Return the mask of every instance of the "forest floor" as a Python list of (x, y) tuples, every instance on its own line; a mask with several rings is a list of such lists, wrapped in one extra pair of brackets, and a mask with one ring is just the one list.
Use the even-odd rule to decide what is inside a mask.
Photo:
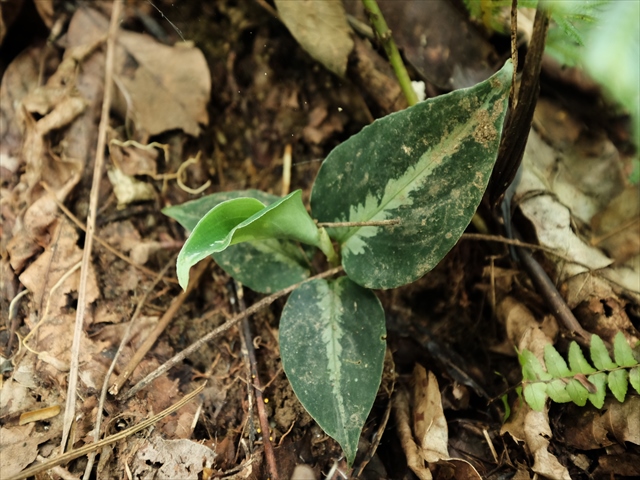
[[(362, 37), (359, 63), (352, 60), (345, 80), (324, 68), (302, 49), (265, 0), (125, 2), (111, 61), (106, 56), (112, 2), (17, 1), (2, 4), (0, 64), (1, 253), (0, 276), (1, 333), (0, 468), (3, 478), (20, 478), (21, 472), (67, 453), (107, 438), (104, 446), (56, 463), (36, 478), (80, 478), (88, 468), (93, 478), (364, 478), (368, 479), (455, 478), (574, 479), (640, 477), (640, 397), (630, 388), (624, 403), (608, 395), (604, 409), (548, 402), (543, 412), (532, 411), (515, 392), (523, 377), (515, 348), (539, 352), (550, 342), (565, 356), (571, 335), (557, 319), (555, 308), (510, 253), (500, 221), (485, 201), (466, 234), (431, 273), (403, 288), (375, 291), (386, 312), (388, 350), (382, 385), (361, 436), (358, 457), (350, 470), (339, 445), (322, 431), (298, 401), (281, 367), (277, 323), (287, 298), (279, 299), (250, 317), (250, 343), (239, 326), (232, 326), (131, 396), (127, 391), (174, 356), (264, 296), (241, 288), (213, 261), (194, 268), (190, 288), (184, 294), (175, 280), (175, 259), (187, 233), (160, 210), (213, 192), (256, 189), (279, 195), (302, 188), (305, 205), (321, 162), (333, 148), (376, 119), (406, 106), (382, 51)], [(619, 331), (633, 347), (640, 338), (640, 231), (637, 188), (629, 184), (631, 149), (626, 118), (611, 113), (597, 87), (576, 70), (561, 70), (549, 60), (543, 63), (540, 97), (524, 161), (525, 166), (515, 219), (526, 241), (562, 253), (560, 257), (531, 250), (582, 327), (611, 345)], [(414, 58), (410, 71), (415, 79), (425, 74), (427, 97), (475, 84), (493, 74), (509, 56), (509, 38), (488, 34), (454, 3), (414, 1), (393, 10), (402, 49)], [(413, 421), (426, 408), (433, 415), (431, 435), (443, 437), (448, 456), (428, 457), (429, 429), (421, 435)], [(102, 115), (106, 77), (115, 79), (108, 115)], [(255, 396), (248, 350), (253, 350), (262, 391)], [(136, 433), (133, 428), (167, 408), (169, 414)], [(419, 391), (427, 379), (437, 379), (435, 397)], [(89, 248), (86, 221), (92, 210), (96, 222)], [(379, 90), (361, 85), (376, 74), (382, 78)], [(207, 381), (202, 391), (183, 405), (177, 403)], [(269, 420), (268, 438), (260, 427), (260, 414)], [(358, 74), (367, 57), (374, 73)], [(347, 10), (367, 22), (352, 1)], [(268, 455), (273, 455), (278, 472), (270, 471)]]

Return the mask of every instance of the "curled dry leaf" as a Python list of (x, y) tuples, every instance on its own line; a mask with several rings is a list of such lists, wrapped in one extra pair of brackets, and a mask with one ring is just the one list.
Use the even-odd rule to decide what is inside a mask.
[(420, 365), (415, 365), (413, 375), (413, 396), (410, 406), (409, 396), (405, 389), (400, 388), (394, 398), (393, 407), (397, 423), (398, 434), (410, 468), (421, 480), (429, 480), (433, 478), (432, 470), (436, 471), (436, 478), (450, 478), (459, 480), (482, 479), (474, 466), (464, 460), (450, 458), (448, 450), (448, 428), (442, 405), (441, 395), (436, 377), (432, 372), (428, 372)]
[(414, 433), (419, 442), (422, 449), (423, 458), (430, 463), (449, 458), (448, 447), (448, 428), (442, 405), (441, 396), (437, 380), (433, 372), (428, 372), (420, 365), (415, 365), (413, 375), (414, 389), (413, 420)]
[(528, 448), (534, 458), (534, 464), (532, 468), (534, 472), (546, 478), (553, 480), (571, 480), (568, 470), (561, 464), (556, 457), (549, 452), (550, 439), (552, 438), (552, 433), (546, 412), (541, 412), (529, 411), (526, 416), (524, 422), (525, 441)]

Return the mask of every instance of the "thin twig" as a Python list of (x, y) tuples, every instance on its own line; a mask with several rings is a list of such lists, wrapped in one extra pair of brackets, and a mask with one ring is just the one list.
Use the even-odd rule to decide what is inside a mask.
[(80, 343), (82, 336), (86, 304), (87, 283), (91, 258), (94, 232), (100, 185), (104, 163), (104, 156), (111, 103), (116, 34), (119, 26), (119, 20), (124, 0), (116, 0), (113, 4), (110, 24), (108, 33), (105, 66), (105, 74), (104, 93), (96, 152), (87, 223), (87, 231), (84, 245), (78, 292), (78, 299), (71, 355), (71, 361), (63, 426), (60, 452), (64, 453), (70, 430), (75, 417), (76, 392), (78, 380)]
[[(252, 381), (256, 403), (262, 434), (264, 450), (265, 455), (272, 480), (278, 480), (279, 478), (273, 445), (270, 439), (269, 426), (269, 422), (265, 407), (263, 393), (257, 367), (257, 363), (248, 316), (244, 315), (241, 321), (244, 341), (250, 366), (250, 377)], [(235, 282), (240, 312), (246, 312), (246, 307), (242, 287), (238, 282)]]
[(517, 14), (518, 4), (517, 0), (512, 0), (511, 9), (511, 20), (510, 24), (511, 28), (511, 58), (513, 66), (512, 83), (509, 94), (509, 106), (512, 110), (514, 107), (517, 71), (518, 65), (517, 35)]
[[(168, 269), (174, 264), (175, 254), (172, 258), (158, 274), (149, 287), (148, 287), (139, 301), (126, 329), (124, 333), (118, 349), (105, 376), (97, 409), (96, 419), (93, 433), (94, 443), (99, 441), (104, 405), (109, 384), (110, 377), (115, 369), (117, 361), (129, 340), (133, 327), (142, 311), (142, 309), (150, 294), (161, 280)], [(83, 479), (88, 480), (94, 464), (95, 456), (95, 451), (88, 455), (88, 460)]]
[(143, 358), (151, 349), (159, 337), (164, 331), (186, 299), (192, 292), (198, 284), (200, 278), (210, 263), (210, 256), (204, 261), (200, 262), (196, 267), (190, 279), (187, 289), (174, 298), (171, 304), (158, 323), (148, 335), (143, 343), (137, 350), (113, 385), (108, 391), (113, 395), (117, 395), (120, 390)]
[(220, 326), (210, 332), (173, 357), (148, 375), (132, 388), (124, 395), (124, 399), (130, 398), (157, 378), (207, 343), (221, 334), (239, 322), (245, 315), (249, 316), (272, 303), (276, 300), (291, 292), (303, 284), (313, 280), (325, 278), (335, 275), (341, 272), (344, 269), (340, 266), (326, 271), (284, 289), (263, 299), (250, 307), (244, 312), (235, 316)]
[(362, 0), (365, 9), (369, 15), (371, 23), (382, 43), (390, 63), (394, 71), (409, 106), (413, 106), (419, 102), (416, 94), (412, 87), (411, 80), (405, 67), (397, 47), (392, 37), (392, 32), (388, 27), (376, 0)]
[[(134, 262), (128, 257), (120, 252), (98, 236), (94, 234), (94, 241), (99, 244), (108, 251), (120, 259), (126, 262), (135, 268), (153, 278), (158, 274), (158, 273)], [(79, 228), (83, 231), (87, 233), (87, 228), (56, 196), (54, 191), (46, 182), (42, 181), (40, 184), (52, 197), (52, 198), (60, 210)], [(178, 284), (177, 279), (169, 277), (164, 277), (163, 281)]]
[(139, 424), (130, 428), (110, 436), (98, 442), (89, 444), (56, 457), (44, 463), (32, 467), (4, 480), (22, 480), (48, 470), (56, 466), (63, 464), (114, 443), (130, 436), (153, 425), (162, 419), (176, 411), (185, 405), (200, 393), (206, 385), (205, 382), (173, 405), (156, 415), (144, 420)]
[(390, 219), (388, 220), (373, 221), (355, 222), (318, 222), (317, 225), (319, 227), (329, 228), (352, 227), (380, 226), (388, 226), (397, 225), (401, 223), (401, 219)]

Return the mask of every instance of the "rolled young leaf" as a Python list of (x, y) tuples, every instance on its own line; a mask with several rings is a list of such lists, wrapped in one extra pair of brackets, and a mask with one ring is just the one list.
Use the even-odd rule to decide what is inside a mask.
[(225, 250), (228, 246), (243, 242), (270, 239), (289, 239), (316, 246), (330, 256), (333, 251), (330, 241), (324, 230), (318, 229), (301, 202), (301, 191), (298, 190), (268, 206), (253, 198), (237, 198), (220, 203), (205, 215), (197, 224), (178, 255), (177, 264), (178, 281), (183, 288), (187, 287), (190, 267), (211, 254)]
[(371, 288), (394, 288), (414, 281), (433, 268), (455, 244), (471, 220), (486, 188), (497, 156), (511, 81), (512, 66), (509, 60), (502, 69), (489, 79), (473, 87), (437, 97), (379, 119), (334, 149), (323, 163), (314, 184), (311, 197), (312, 214), (321, 222), (365, 222), (398, 219), (401, 223), (390, 226), (363, 226), (328, 229), (330, 235), (341, 243), (343, 265), (350, 278), (358, 284)]
[[(212, 254), (215, 261), (224, 271), (250, 289), (262, 293), (273, 293), (308, 278), (311, 274), (310, 260), (315, 252), (315, 247), (302, 245), (290, 240), (280, 239), (267, 239), (247, 242), (229, 246), (226, 250)], [(245, 197), (254, 198), (266, 205), (273, 204), (283, 198), (262, 191), (250, 189), (215, 193), (177, 205), (164, 208), (163, 213), (179, 222), (185, 230), (192, 231), (203, 216), (216, 206), (225, 201)]]

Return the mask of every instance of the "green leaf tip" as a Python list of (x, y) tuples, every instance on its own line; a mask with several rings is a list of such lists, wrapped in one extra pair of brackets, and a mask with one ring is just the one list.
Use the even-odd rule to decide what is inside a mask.
[(224, 251), (227, 247), (243, 242), (272, 239), (285, 239), (297, 241), (318, 247), (329, 257), (336, 255), (327, 235), (317, 227), (307, 212), (301, 200), (301, 191), (297, 190), (285, 197), (267, 206), (255, 198), (237, 198), (225, 201), (217, 205), (204, 215), (196, 225), (179, 253), (177, 261), (177, 279), (184, 290), (188, 286), (189, 271), (192, 266), (209, 255)]

